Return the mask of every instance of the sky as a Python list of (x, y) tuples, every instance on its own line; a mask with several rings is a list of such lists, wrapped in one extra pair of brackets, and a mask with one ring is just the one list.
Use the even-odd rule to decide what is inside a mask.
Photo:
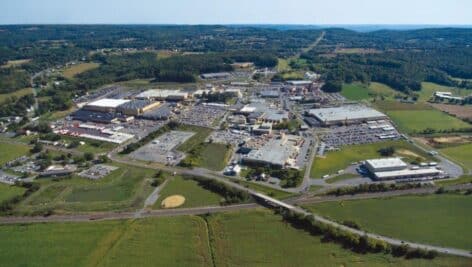
[(314, 24), (318, 25), (329, 24), (389, 24), (472, 25), (472, 0), (467, 0), (0, 0), (0, 24)]

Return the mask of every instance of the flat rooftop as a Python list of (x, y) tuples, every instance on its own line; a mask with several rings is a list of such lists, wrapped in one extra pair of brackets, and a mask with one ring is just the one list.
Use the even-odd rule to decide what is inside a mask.
[(400, 177), (417, 176), (415, 177), (420, 176), (437, 175), (443, 172), (434, 168), (424, 168), (422, 169), (418, 169), (414, 170), (410, 169), (401, 170), (393, 171), (375, 172), (375, 176), (379, 179), (383, 179)]
[(115, 108), (130, 101), (131, 100), (123, 99), (113, 99), (105, 98), (103, 99), (102, 99), (88, 103), (86, 106), (102, 107), (109, 108)]
[(166, 98), (170, 96), (182, 96), (187, 97), (189, 93), (185, 93), (179, 90), (156, 89), (151, 89), (146, 91), (145, 91), (137, 95), (136, 94), (136, 98)]
[(346, 105), (348, 106), (334, 107), (330, 108), (310, 109), (309, 114), (315, 117), (319, 120), (323, 122), (337, 121), (350, 120), (373, 119), (387, 117), (386, 115), (376, 110), (363, 105)]
[(397, 157), (391, 157), (393, 158), (388, 158), (376, 159), (366, 160), (366, 164), (368, 164), (371, 166), (376, 169), (382, 168), (397, 167), (402, 167), (406, 168), (408, 165), (401, 159)]

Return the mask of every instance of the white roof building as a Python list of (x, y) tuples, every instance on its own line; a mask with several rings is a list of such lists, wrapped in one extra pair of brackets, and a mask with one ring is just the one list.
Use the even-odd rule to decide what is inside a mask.
[(111, 99), (106, 98), (91, 102), (86, 105), (86, 107), (96, 107), (111, 108), (115, 108), (121, 105), (130, 101), (131, 100), (121, 99)]
[(408, 166), (403, 160), (397, 157), (391, 157), (393, 158), (388, 158), (374, 159), (366, 160), (365, 165), (371, 172), (391, 171), (396, 170), (401, 170), (407, 168)]
[(346, 105), (346, 106), (326, 108), (314, 109), (309, 110), (309, 114), (317, 119), (326, 125), (332, 125), (338, 123), (353, 123), (366, 120), (374, 120), (386, 118), (388, 117), (386, 115), (376, 110), (363, 105)]

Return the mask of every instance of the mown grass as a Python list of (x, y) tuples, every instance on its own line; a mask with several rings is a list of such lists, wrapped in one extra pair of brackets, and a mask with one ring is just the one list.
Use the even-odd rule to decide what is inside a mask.
[(410, 196), (390, 198), (321, 203), (308, 207), (313, 211), (339, 221), (349, 220), (358, 223), (362, 229), (405, 240), (437, 245), (455, 247), (469, 250), (472, 249), (472, 234), (469, 230), (471, 221), (470, 212), (472, 197), (456, 194), (441, 194), (443, 195)]
[(463, 184), (472, 183), (472, 176), (462, 176), (457, 179), (447, 180), (441, 180), (435, 181), (435, 184), (439, 186), (450, 186), (454, 185)]
[(188, 125), (181, 125), (175, 130), (194, 132), (195, 134), (185, 142), (176, 148), (179, 150), (183, 152), (188, 152), (193, 148), (198, 145), (204, 142), (207, 137), (211, 134), (212, 130), (213, 129), (196, 126)]
[(311, 235), (300, 229), (296, 229), (282, 221), (280, 217), (269, 212), (270, 211), (261, 211), (224, 213), (213, 214), (207, 218), (211, 234), (210, 238), (216, 266), (465, 266), (471, 263), (471, 259), (441, 256), (434, 260), (406, 260), (402, 258), (395, 258), (386, 254), (356, 254), (335, 244), (322, 242), (319, 237)]
[(421, 86), (421, 90), (422, 91), (418, 92), (419, 96), (418, 101), (425, 102), (431, 99), (431, 98), (436, 91), (446, 92), (450, 92), (457, 96), (466, 96), (470, 94), (466, 89), (461, 89), (454, 87), (447, 86), (441, 85), (435, 83), (427, 82), (422, 82)]
[(348, 99), (356, 101), (378, 97), (382, 97), (385, 99), (392, 99), (396, 95), (404, 95), (402, 92), (396, 91), (392, 88), (384, 84), (375, 82), (371, 82), (371, 83), (367, 85), (360, 83), (356, 83), (344, 84), (342, 88), (341, 94)]
[(68, 67), (63, 70), (63, 74), (65, 77), (70, 79), (81, 73), (100, 67), (98, 63), (80, 63), (78, 64), (72, 65)]
[(69, 143), (73, 141), (77, 141), (86, 143), (84, 145), (80, 145), (75, 148), (78, 151), (85, 153), (91, 153), (96, 154), (105, 153), (110, 151), (116, 147), (117, 145), (113, 143), (95, 140), (93, 140), (85, 138), (68, 136), (61, 136), (62, 139)]
[(223, 197), (217, 194), (207, 190), (198, 185), (197, 181), (190, 179), (185, 179), (180, 176), (174, 176), (176, 177), (171, 177), (163, 189), (161, 190), (160, 195), (153, 208), (161, 208), (161, 204), (164, 199), (170, 196), (175, 195), (181, 195), (185, 197), (185, 203), (178, 208), (186, 208), (204, 206), (218, 206)]
[(239, 180), (236, 182), (246, 187), (256, 191), (260, 192), (277, 199), (283, 199), (294, 196), (296, 195), (292, 193), (279, 190), (255, 183), (247, 181)]
[(4, 141), (0, 140), (0, 166), (8, 162), (24, 155), (30, 154), (29, 153), (30, 148), (26, 145), (17, 144), (2, 142)]
[(378, 151), (379, 149), (392, 146), (396, 149), (396, 155), (408, 158), (412, 157), (404, 152), (411, 152), (425, 159), (430, 158), (424, 152), (404, 141), (388, 141), (384, 142), (381, 142), (369, 144), (346, 146), (339, 151), (327, 152), (324, 158), (316, 157), (311, 168), (311, 178), (319, 178), (327, 174), (333, 174), (348, 167), (351, 163), (374, 158), (380, 157)]
[(464, 169), (468, 171), (472, 171), (472, 143), (468, 143), (470, 144), (459, 145), (457, 146), (453, 146), (441, 149), (440, 150), (441, 153), (444, 154), (460, 164), (460, 165), (464, 167)]

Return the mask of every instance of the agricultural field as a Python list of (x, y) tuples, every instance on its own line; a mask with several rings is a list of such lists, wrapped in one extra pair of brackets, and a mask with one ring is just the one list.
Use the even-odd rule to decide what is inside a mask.
[(222, 196), (207, 190), (200, 186), (199, 186), (197, 181), (189, 179), (185, 179), (180, 176), (176, 176), (168, 179), (170, 179), (161, 191), (159, 195), (160, 195), (153, 208), (161, 208), (161, 204), (164, 199), (170, 196), (176, 195), (180, 195), (185, 197), (185, 203), (179, 208), (186, 208), (204, 206), (216, 206), (220, 205), (220, 201), (222, 200)]
[(316, 157), (311, 168), (311, 178), (319, 178), (327, 174), (333, 174), (348, 167), (351, 163), (363, 160), (380, 157), (378, 151), (379, 149), (392, 146), (396, 150), (395, 155), (411, 160), (415, 159), (418, 157), (422, 159), (429, 159), (429, 156), (422, 151), (408, 143), (404, 141), (388, 141), (384, 142), (380, 142), (371, 144), (355, 145), (347, 146), (338, 151), (328, 152), (324, 158)]
[(392, 99), (396, 95), (404, 95), (400, 92), (396, 91), (390, 87), (384, 84), (375, 82), (372, 82), (367, 85), (361, 83), (357, 83), (343, 84), (341, 94), (345, 97), (350, 100), (357, 101), (366, 99), (370, 99), (376, 97), (382, 97), (386, 99)]
[(0, 66), (2, 68), (4, 68), (17, 67), (30, 62), (32, 60), (30, 59), (20, 59), (16, 60), (10, 60), (5, 64)]
[(211, 235), (210, 239), (216, 266), (465, 266), (470, 263), (470, 259), (442, 256), (434, 260), (407, 260), (383, 254), (356, 254), (335, 244), (322, 242), (319, 237), (311, 235), (300, 229), (296, 229), (283, 222), (280, 217), (264, 210), (248, 212), (217, 213), (207, 217)]
[(138, 168), (126, 165), (116, 164), (119, 168), (105, 177), (95, 181), (76, 176), (69, 179), (60, 180), (55, 182), (48, 178), (40, 179), (41, 189), (30, 196), (16, 207), (16, 213), (26, 214), (37, 212), (47, 209), (53, 210), (57, 213), (79, 211), (90, 211), (123, 210), (141, 207), (145, 199), (153, 189), (150, 185), (150, 179), (155, 174), (154, 170), (142, 168)]
[(75, 76), (79, 74), (99, 67), (99, 64), (97, 63), (80, 63), (78, 64), (72, 65), (68, 67), (63, 70), (63, 75), (67, 78), (71, 79), (75, 77)]
[(464, 167), (467, 171), (472, 171), (472, 143), (467, 143), (469, 144), (465, 144), (456, 146), (447, 147), (439, 150), (441, 153), (447, 156)]
[(472, 199), (469, 195), (453, 194), (439, 194), (422, 196), (409, 196), (380, 199), (359, 200), (321, 203), (309, 207), (312, 211), (339, 221), (349, 220), (358, 223), (361, 229), (405, 240), (437, 245), (455, 247), (470, 250), (472, 249), (472, 233), (468, 230), (471, 222), (470, 213), (470, 208), (472, 204)]
[(204, 221), (198, 217), (188, 216), (138, 220), (77, 223), (32, 224), (20, 225), (6, 225), (0, 226), (0, 262), (6, 266), (139, 266), (211, 266), (211, 259), (208, 247), (208, 238)]
[(13, 197), (20, 196), (26, 191), (26, 189), (22, 187), (15, 186), (11, 186), (6, 184), (0, 183), (0, 203), (2, 203), (4, 201), (12, 199)]
[(32, 92), (32, 88), (24, 88), (15, 91), (11, 93), (4, 94), (0, 94), (0, 104), (4, 103), (5, 101), (11, 97), (15, 97), (19, 98), (26, 95), (34, 93)]
[(472, 121), (472, 106), (470, 105), (462, 105), (442, 104), (431, 104), (434, 108), (447, 113), (458, 118), (463, 119), (467, 119)]
[(30, 148), (26, 145), (9, 143), (4, 142), (0, 139), (0, 166), (12, 160), (16, 159), (21, 156), (29, 154), (29, 152)]

